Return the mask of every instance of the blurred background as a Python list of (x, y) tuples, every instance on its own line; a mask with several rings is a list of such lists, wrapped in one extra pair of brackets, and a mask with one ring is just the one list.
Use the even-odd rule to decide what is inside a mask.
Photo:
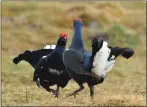
[[(108, 105), (124, 105), (129, 106), (133, 105), (144, 106), (146, 105), (146, 37), (146, 6), (145, 2), (116, 2), (118, 1), (108, 2), (101, 1), (93, 2), (39, 2), (7, 1), (3, 1), (2, 4), (2, 105), (13, 106), (19, 105), (42, 106), (48, 105), (73, 106), (80, 105), (78, 106), (91, 105), (99, 106)], [(99, 35), (104, 35), (108, 39), (109, 45), (114, 46), (125, 47), (129, 47), (135, 49), (135, 53), (132, 58), (127, 60), (121, 57), (117, 58), (116, 64), (112, 70), (108, 74), (108, 75), (103, 84), (97, 85), (95, 88), (95, 94), (93, 103), (90, 99), (88, 88), (85, 83), (85, 90), (80, 93), (77, 98), (71, 97), (67, 99), (66, 94), (69, 93), (78, 88), (78, 86), (74, 81), (70, 81), (67, 87), (61, 90), (61, 94), (57, 100), (52, 94), (47, 92), (43, 89), (39, 89), (36, 85), (32, 80), (33, 73), (34, 69), (26, 62), (21, 62), (16, 66), (12, 61), (14, 57), (26, 50), (35, 50), (43, 48), (45, 45), (56, 44), (57, 39), (60, 32), (66, 32), (69, 34), (68, 39), (67, 48), (71, 41), (73, 34), (73, 29), (72, 20), (77, 18), (81, 18), (84, 24), (83, 31), (83, 38), (85, 46), (87, 50), (91, 51), (90, 43), (92, 38)]]

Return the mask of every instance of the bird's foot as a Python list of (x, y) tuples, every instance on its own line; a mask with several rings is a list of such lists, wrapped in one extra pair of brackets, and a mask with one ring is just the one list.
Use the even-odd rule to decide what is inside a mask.
[(91, 96), (91, 100), (93, 103), (93, 96)]
[(57, 97), (58, 99), (59, 93), (57, 90), (54, 94), (56, 99)]
[(50, 89), (50, 92), (52, 92), (54, 96), (58, 98), (59, 94), (59, 92), (53, 89)]
[(74, 95), (74, 97), (77, 97), (75, 96), (79, 94), (77, 93), (84, 89), (84, 86), (82, 85), (80, 85), (80, 88), (76, 90), (72, 93), (71, 94), (67, 94), (67, 97)]
[(40, 83), (40, 79), (38, 78), (37, 77), (36, 82), (37, 85), (40, 89), (41, 84)]
[(92, 105), (95, 104), (94, 98), (95, 97), (91, 96), (91, 103)]
[(78, 92), (74, 91), (73, 93), (69, 94), (67, 94), (67, 97), (72, 96), (76, 97), (76, 95), (79, 95)]

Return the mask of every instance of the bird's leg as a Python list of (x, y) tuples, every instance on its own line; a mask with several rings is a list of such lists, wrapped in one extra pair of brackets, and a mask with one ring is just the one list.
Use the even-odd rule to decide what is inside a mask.
[(45, 88), (48, 92), (52, 92), (54, 94), (52, 95), (56, 95), (57, 91), (56, 93), (56, 90), (52, 89), (47, 85), (42, 87)]
[(59, 86), (57, 84), (56, 94), (55, 92), (55, 97), (57, 97), (58, 99), (59, 93)]
[(49, 88), (49, 92), (50, 92), (54, 93), (52, 94), (56, 96), (57, 91), (53, 89)]
[(45, 91), (52, 92), (54, 96), (55, 94), (56, 96), (56, 90), (50, 88), (47, 81), (41, 80), (40, 83), (43, 88), (47, 90)]
[(84, 88), (83, 84), (82, 84), (78, 86), (80, 86), (80, 88), (76, 90), (72, 93), (67, 95), (67, 97), (74, 95), (75, 98), (78, 93), (79, 92), (83, 90)]
[(91, 99), (93, 101), (94, 90), (94, 86), (92, 85), (87, 85), (89, 86)]
[(52, 89), (49, 87), (48, 87), (45, 89), (49, 92), (52, 92), (54, 96), (55, 94), (56, 96), (57, 91), (56, 93), (56, 90)]

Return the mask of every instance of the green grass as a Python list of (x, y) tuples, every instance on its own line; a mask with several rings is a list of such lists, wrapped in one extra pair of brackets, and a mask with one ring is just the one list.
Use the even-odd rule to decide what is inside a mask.
[[(81, 105), (98, 106), (102, 105), (113, 106), (111, 105), (120, 106), (135, 106), (145, 106), (146, 96), (146, 59), (146, 29), (146, 15), (145, 2), (90, 2), (71, 2), (73, 3), (65, 2), (17, 2), (3, 1), (2, 4), (2, 105), (11, 106), (25, 106), (30, 105), (42, 106), (46, 105), (47, 106), (51, 105), (60, 106), (64, 105), (69, 106), (74, 105), (83, 106)], [(79, 18), (79, 17), (83, 19), (84, 26), (83, 31), (83, 39), (87, 50), (91, 51), (90, 42), (92, 41), (88, 38), (93, 36), (92, 30), (89, 26), (92, 20), (98, 22), (99, 26), (98, 31), (102, 32), (106, 32), (110, 37), (109, 44), (113, 46), (128, 47), (135, 49), (135, 54), (132, 58), (127, 60), (121, 57), (118, 58), (115, 66), (109, 73), (103, 84), (95, 85), (95, 94), (93, 102), (90, 100), (89, 89), (85, 83), (85, 88), (76, 98), (72, 97), (68, 98), (67, 99), (66, 94), (71, 92), (78, 88), (78, 85), (74, 81), (70, 81), (66, 88), (60, 90), (61, 94), (59, 98), (54, 98), (52, 94), (47, 92), (43, 89), (38, 88), (32, 80), (33, 72), (33, 68), (29, 64), (25, 62), (20, 62), (16, 67), (12, 61), (14, 57), (23, 52), (27, 49), (32, 49), (34, 50), (42, 48), (47, 44), (55, 44), (57, 39), (60, 32), (66, 32), (69, 34), (68, 39), (67, 48), (71, 41), (73, 33), (72, 20), (74, 18)], [(26, 100), (26, 86), (27, 88), (27, 96), (28, 103)]]

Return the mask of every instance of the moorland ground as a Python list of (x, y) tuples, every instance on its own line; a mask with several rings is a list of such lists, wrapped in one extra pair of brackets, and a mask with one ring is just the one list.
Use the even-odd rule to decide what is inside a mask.
[[(146, 6), (145, 2), (77, 2), (36, 2), (38, 1), (33, 2), (3, 1), (2, 4), (2, 105), (12, 106), (21, 105), (34, 105), (38, 106), (53, 105), (59, 106), (84, 105), (97, 105), (125, 105), (129, 106), (130, 105), (145, 106), (146, 104), (146, 48), (146, 10)], [(33, 50), (43, 48), (47, 44), (55, 44), (57, 39), (60, 32), (66, 32), (69, 34), (67, 48), (70, 44), (73, 33), (72, 20), (74, 18), (79, 18), (79, 17), (83, 19), (84, 26), (83, 31), (83, 37), (86, 49), (91, 51), (90, 43), (91, 41), (89, 38), (93, 36), (96, 31), (104, 32), (108, 33), (110, 37), (109, 42), (110, 45), (115, 46), (125, 47), (125, 46), (133, 48), (136, 51), (133, 57), (127, 60), (121, 57), (118, 58), (115, 66), (109, 73), (103, 84), (95, 86), (95, 95), (93, 101), (90, 100), (89, 89), (85, 83), (85, 88), (76, 98), (72, 97), (66, 97), (66, 94), (69, 93), (78, 88), (78, 86), (74, 81), (70, 81), (66, 88), (60, 90), (60, 94), (59, 98), (54, 98), (54, 96), (43, 89), (39, 89), (36, 85), (32, 80), (33, 72), (33, 68), (29, 64), (25, 62), (21, 62), (16, 66), (12, 61), (14, 57), (28, 49)], [(94, 31), (89, 27), (92, 21), (97, 22), (99, 27)]]

